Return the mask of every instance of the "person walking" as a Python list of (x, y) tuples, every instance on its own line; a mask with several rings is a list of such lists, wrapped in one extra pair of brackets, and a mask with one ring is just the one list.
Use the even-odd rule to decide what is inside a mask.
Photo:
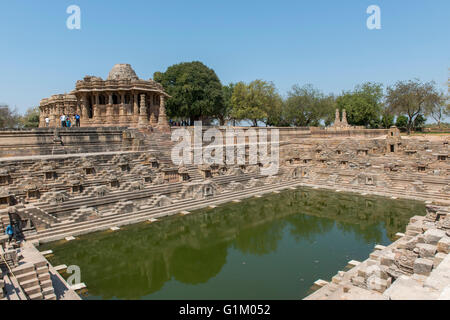
[(14, 231), (11, 225), (8, 225), (6, 229), (6, 234), (7, 234), (9, 238), (8, 243), (10, 243), (13, 238), (14, 234)]
[(76, 127), (80, 127), (80, 116), (77, 112), (75, 115)]
[(64, 114), (63, 113), (60, 117), (61, 125), (61, 127), (65, 127), (65, 118), (66, 118)]

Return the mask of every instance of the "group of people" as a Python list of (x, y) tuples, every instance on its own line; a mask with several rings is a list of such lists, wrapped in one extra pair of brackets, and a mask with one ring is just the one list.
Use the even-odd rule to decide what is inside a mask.
[[(61, 127), (65, 127), (69, 128), (72, 126), (72, 122), (69, 115), (63, 114), (60, 116), (61, 126)], [(76, 127), (80, 127), (80, 116), (77, 112), (73, 116), (74, 121), (75, 119), (75, 125)], [(47, 127), (49, 127), (50, 121), (49, 117), (47, 116), (45, 119), (46, 128)]]
[(188, 121), (184, 120), (180, 121), (175, 121), (169, 120), (169, 125), (172, 126), (188, 126)]

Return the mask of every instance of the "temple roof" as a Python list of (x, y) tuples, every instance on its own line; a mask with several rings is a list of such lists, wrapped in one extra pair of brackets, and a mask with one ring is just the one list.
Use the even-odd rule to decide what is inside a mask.
[(132, 68), (130, 64), (115, 64), (109, 73), (107, 80), (137, 80), (139, 79), (136, 74), (134, 70)]

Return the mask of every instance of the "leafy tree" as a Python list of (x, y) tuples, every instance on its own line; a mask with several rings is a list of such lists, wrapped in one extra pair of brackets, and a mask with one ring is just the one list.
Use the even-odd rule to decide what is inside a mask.
[(11, 110), (8, 105), (0, 105), (0, 128), (14, 128), (18, 126), (19, 125), (20, 117), (16, 109)]
[(427, 119), (421, 114), (420, 114), (415, 118), (414, 122), (414, 126), (413, 126), (415, 130), (423, 128)]
[(382, 108), (383, 88), (381, 84), (368, 82), (361, 85), (356, 86), (354, 91), (345, 92), (336, 99), (337, 106), (341, 111), (346, 108), (347, 114), (347, 120), (350, 125), (364, 126), (373, 128), (378, 126), (381, 115)]
[(383, 114), (381, 120), (381, 124), (380, 122), (381, 127), (385, 128), (389, 128), (394, 125), (394, 116), (388, 113), (384, 113), (386, 114)]
[(439, 102), (440, 103), (433, 104), (431, 107), (430, 112), (429, 112), (431, 116), (436, 122), (438, 126), (438, 128), (441, 128), (441, 123), (442, 119), (446, 116), (450, 116), (450, 108), (449, 97), (442, 94), (442, 96)]
[(252, 122), (253, 126), (257, 126), (259, 120), (267, 124), (265, 125), (276, 125), (281, 122), (281, 112), (282, 100), (277, 91), (273, 83), (260, 80), (256, 80), (247, 85), (242, 82), (237, 83), (234, 88), (231, 101), (233, 105), (233, 109), (231, 114), (232, 118), (241, 120), (245, 119)]
[(388, 87), (387, 91), (386, 102), (392, 112), (398, 115), (405, 115), (409, 118), (406, 127), (409, 135), (415, 124), (415, 119), (420, 115), (424, 116), (429, 114), (435, 105), (442, 103), (443, 98), (436, 88), (434, 81), (422, 83), (417, 79), (406, 81), (399, 81), (393, 86)]
[(221, 83), (215, 72), (199, 61), (181, 63), (171, 66), (164, 72), (156, 72), (154, 75), (154, 80), (162, 84), (167, 93), (171, 96), (166, 105), (168, 115), (172, 117), (190, 118), (191, 125), (196, 120), (203, 120), (212, 117), (220, 118), (224, 113), (224, 103)]
[(295, 85), (292, 88), (288, 93), (288, 99), (285, 101), (284, 116), (287, 122), (295, 126), (318, 126), (321, 120), (331, 113), (334, 114), (334, 101), (309, 84), (302, 87)]
[(23, 127), (26, 128), (35, 128), (39, 126), (39, 107), (32, 107), (27, 110), (25, 114), (21, 117), (20, 121)]
[(404, 116), (405, 115), (401, 115), (397, 117), (396, 122), (396, 126), (399, 128), (406, 128), (408, 124), (408, 117)]

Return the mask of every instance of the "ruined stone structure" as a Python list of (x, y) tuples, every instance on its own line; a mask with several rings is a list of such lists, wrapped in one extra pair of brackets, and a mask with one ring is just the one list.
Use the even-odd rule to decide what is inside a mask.
[[(43, 243), (95, 231), (104, 230), (127, 224), (154, 220), (168, 215), (187, 214), (192, 210), (279, 190), (301, 186), (430, 201), (441, 209), (431, 210), (436, 213), (435, 225), (438, 230), (447, 223), (450, 187), (450, 167), (448, 151), (448, 136), (402, 137), (396, 127), (386, 130), (365, 130), (354, 128), (331, 131), (315, 128), (288, 128), (280, 130), (279, 169), (275, 175), (267, 176), (261, 174), (262, 163), (228, 164), (174, 165), (170, 156), (174, 145), (169, 135), (158, 132), (143, 132), (130, 128), (121, 130), (121, 135), (113, 133), (114, 148), (110, 150), (111, 140), (97, 139), (93, 132), (61, 129), (57, 136), (50, 136), (49, 129), (38, 129), (33, 137), (49, 136), (50, 140), (36, 139), (42, 142), (19, 156), (0, 158), (0, 231), (4, 231), (11, 215), (19, 220), (27, 242)], [(33, 282), (28, 296), (54, 298), (45, 281), (47, 272), (39, 263), (33, 267), (27, 265), (24, 272)], [(366, 277), (355, 279), (354, 286), (371, 291), (367, 285), (386, 289), (402, 277), (393, 271), (390, 281), (382, 272), (375, 278)], [(430, 271), (429, 262), (420, 260), (428, 258), (414, 252), (415, 246), (411, 249), (416, 256), (406, 252), (405, 265)], [(58, 141), (61, 153), (47, 153), (53, 140)], [(17, 259), (15, 268), (29, 262), (25, 259)], [(420, 234), (408, 233), (409, 241)], [(5, 139), (10, 141), (12, 133), (8, 133)], [(438, 269), (437, 263), (431, 270)], [(7, 242), (4, 236), (0, 241)], [(7, 149), (12, 152), (12, 145)]]
[(342, 120), (341, 118), (339, 109), (336, 109), (335, 116), (335, 120), (332, 126), (332, 128), (337, 129), (347, 129), (350, 127), (347, 121), (346, 111), (347, 110), (343, 109), (342, 114)]
[(168, 132), (168, 123), (166, 115), (165, 100), (169, 97), (160, 84), (152, 80), (145, 80), (139, 79), (135, 72), (129, 64), (116, 64), (111, 70), (106, 80), (93, 76), (87, 76), (82, 80), (77, 81), (75, 89), (67, 94), (58, 94), (40, 101), (40, 118), (39, 127), (46, 127), (45, 118), (49, 116), (50, 122), (49, 127), (61, 127), (60, 116), (64, 114), (70, 116), (74, 125), (74, 116), (77, 112), (81, 117), (80, 123), (82, 127), (107, 127), (116, 126), (145, 128), (150, 126)]

